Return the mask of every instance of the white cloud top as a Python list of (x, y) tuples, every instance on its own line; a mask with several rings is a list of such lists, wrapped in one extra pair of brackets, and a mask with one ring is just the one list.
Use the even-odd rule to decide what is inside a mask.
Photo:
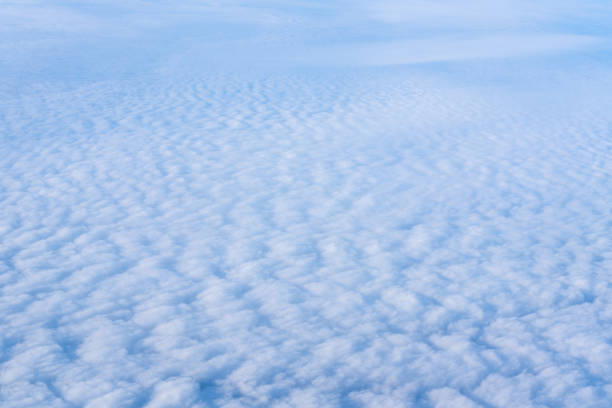
[(0, 17), (0, 183), (0, 407), (18, 407), (608, 407), (612, 401), (612, 211), (611, 76), (604, 5), (593, 2), (354, 2), (228, 2), (134, 1), (124, 2), (2, 2)]

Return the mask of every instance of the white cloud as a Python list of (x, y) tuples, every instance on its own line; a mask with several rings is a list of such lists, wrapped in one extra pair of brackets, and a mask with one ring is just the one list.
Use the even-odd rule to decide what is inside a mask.
[[(86, 11), (75, 3), (57, 2), (55, 6), (89, 27), (73, 26), (81, 38), (50, 35), (49, 14), (31, 2), (41, 17), (11, 28), (4, 42), (32, 41), (38, 45), (4, 56), (0, 91), (0, 405), (9, 407), (322, 406), (607, 406), (612, 400), (610, 348), (612, 242), (610, 210), (610, 71), (605, 56), (588, 52), (594, 37), (557, 25), (559, 9), (530, 20), (541, 32), (516, 23), (532, 13), (526, 4), (504, 18), (503, 8), (482, 5), (496, 26), (515, 27), (505, 33), (467, 29), (454, 37), (429, 22), (446, 21), (455, 4), (446, 11), (420, 3), (423, 25), (412, 38), (387, 17), (342, 9), (341, 5), (268, 3), (261, 9), (245, 3), (189, 3), (192, 21), (219, 23), (187, 29), (162, 13), (170, 4), (156, 2), (143, 18), (152, 25), (133, 25), (111, 37), (98, 34), (126, 21), (143, 21), (130, 14), (146, 3), (128, 2), (112, 10), (99, 1)], [(454, 30), (478, 21), (474, 1), (463, 12)], [(309, 51), (308, 67), (284, 63)], [(227, 24), (233, 14), (240, 25), (251, 18), (255, 28)], [(437, 64), (392, 66), (429, 61)], [(125, 48), (129, 37), (139, 46)], [(355, 21), (353, 31), (339, 30)], [(49, 42), (62, 46), (43, 51)], [(313, 22), (319, 12), (325, 24)]]
[(561, 51), (592, 49), (602, 44), (602, 40), (595, 37), (576, 35), (547, 34), (535, 35), (494, 35), (463, 38), (451, 37), (434, 37), (423, 39), (413, 39), (398, 41), (365, 43), (334, 46), (325, 46), (304, 52), (298, 59), (304, 64), (319, 65), (348, 66), (378, 66), (393, 65), (488, 58), (505, 58), (549, 54)]

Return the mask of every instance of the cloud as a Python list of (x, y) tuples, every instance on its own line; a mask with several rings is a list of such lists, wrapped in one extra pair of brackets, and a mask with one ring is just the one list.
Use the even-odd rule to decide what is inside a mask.
[(305, 64), (320, 65), (361, 66), (375, 66), (396, 65), (444, 61), (451, 61), (486, 58), (507, 58), (548, 54), (557, 52), (593, 48), (602, 44), (602, 40), (596, 37), (573, 35), (536, 34), (534, 35), (493, 35), (462, 38), (452, 37), (433, 37), (422, 39), (410, 39), (401, 41), (375, 42), (334, 46), (324, 46), (306, 51), (296, 59)]
[(405, 23), (422, 27), (436, 27), (437, 29), (458, 28), (470, 30), (487, 29), (498, 29), (541, 28), (569, 20), (580, 21), (597, 19), (609, 9), (608, 5), (595, 1), (589, 1), (578, 3), (571, 1), (544, 1), (535, 3), (523, 0), (516, 1), (502, 0), (489, 1), (481, 0), (453, 1), (431, 0), (419, 0), (408, 2), (393, 0), (382, 0), (360, 4), (367, 12), (367, 16), (373, 19), (392, 24)]
[[(45, 60), (36, 45), (18, 54), (5, 54), (0, 93), (0, 405), (10, 407), (187, 407), (500, 406), (608, 406), (612, 400), (610, 348), (612, 243), (610, 115), (612, 76), (605, 56), (587, 52), (593, 36), (565, 30), (542, 29), (452, 36), (442, 30), (416, 38), (392, 32), (393, 22), (364, 23), (373, 16), (334, 5), (267, 3), (263, 10), (236, 2), (238, 22), (246, 9), (260, 25), (235, 32), (226, 20), (236, 9), (211, 2), (189, 5), (196, 20), (218, 22), (183, 31), (157, 12), (168, 4), (156, 2), (149, 11), (155, 35), (138, 26), (129, 35), (56, 38), (39, 19), (40, 31), (12, 27), (7, 41), (56, 41)], [(104, 28), (114, 28), (116, 10), (95, 2), (86, 13), (78, 4), (63, 2), (60, 8), (94, 16)], [(260, 15), (299, 16), (299, 30), (279, 18), (268, 24)], [(309, 50), (314, 52), (300, 64), (280, 64)], [(275, 48), (258, 61), (257, 54), (276, 36)], [(317, 12), (325, 14), (326, 28), (309, 23)], [(352, 32), (339, 30), (346, 21), (360, 22)], [(126, 51), (124, 40), (130, 37), (139, 45)], [(129, 2), (122, 11), (146, 5)]]

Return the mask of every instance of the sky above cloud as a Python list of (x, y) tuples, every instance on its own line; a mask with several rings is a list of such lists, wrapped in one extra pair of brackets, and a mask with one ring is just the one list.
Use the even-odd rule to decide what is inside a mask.
[[(589, 1), (579, 3), (572, 1), (549, 2), (459, 0), (347, 2), (297, 1), (289, 2), (267, 1), (262, 2), (232, 1), (228, 2), (198, 1), (176, 2), (158, 1), (103, 2), (97, 1), (78, 2), (64, 1), (43, 2), (33, 0), (28, 2), (6, 2), (0, 15), (6, 23), (1, 30), (7, 34), (0, 45), (19, 53), (19, 47), (25, 47), (31, 55), (39, 48), (49, 48), (49, 42), (63, 44), (86, 39), (95, 42), (100, 39), (117, 42), (144, 39), (149, 42), (191, 37), (203, 47), (216, 48), (217, 54), (231, 62), (234, 55), (251, 54), (246, 58), (269, 61), (267, 65), (353, 65), (357, 63), (369, 65), (407, 64), (434, 61), (497, 57), (513, 57), (543, 52), (599, 47), (609, 48), (608, 16), (612, 10), (605, 2)], [(224, 57), (219, 49), (225, 50), (230, 57)]]

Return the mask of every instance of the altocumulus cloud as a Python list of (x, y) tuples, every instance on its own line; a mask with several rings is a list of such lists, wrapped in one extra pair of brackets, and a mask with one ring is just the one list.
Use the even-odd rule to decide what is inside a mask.
[(256, 7), (244, 3), (137, 1), (125, 2), (7, 2), (2, 12), (2, 50), (0, 91), (0, 404), (4, 407), (549, 407), (567, 406), (608, 407), (612, 402), (612, 213), (611, 73), (605, 51), (607, 38), (598, 4), (503, 2), (379, 2), (375, 3), (265, 2)]

